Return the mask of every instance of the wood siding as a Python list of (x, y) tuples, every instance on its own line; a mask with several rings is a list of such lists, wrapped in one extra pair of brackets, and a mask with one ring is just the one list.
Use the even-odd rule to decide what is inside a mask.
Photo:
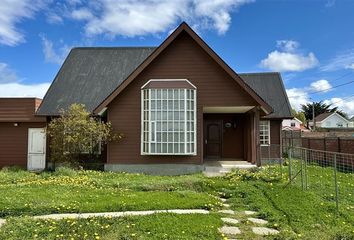
[(14, 166), (14, 165), (26, 168), (27, 164), (28, 139), (28, 128), (40, 128), (45, 127), (46, 123), (19, 123), (17, 127), (12, 123), (8, 123), (0, 122), (0, 169), (5, 166)]
[(42, 100), (34, 98), (0, 98), (0, 122), (44, 122), (46, 121), (45, 117), (37, 117), (34, 115), (36, 110), (39, 106)]
[[(195, 163), (197, 164), (202, 163), (203, 159), (202, 133), (203, 129), (203, 106), (215, 107), (220, 106), (257, 106), (256, 101), (240, 86), (186, 33), (182, 33), (129, 85), (108, 105), (108, 120), (112, 123), (114, 130), (122, 133), (125, 135), (124, 139), (117, 143), (109, 143), (108, 148), (108, 152), (107, 163)], [(197, 87), (197, 156), (140, 156), (141, 120), (141, 88), (149, 79), (187, 79)]]

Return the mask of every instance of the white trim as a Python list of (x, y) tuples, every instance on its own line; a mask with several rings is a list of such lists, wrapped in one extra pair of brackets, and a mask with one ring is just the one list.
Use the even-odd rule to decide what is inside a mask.
[(107, 109), (107, 107), (104, 107), (98, 114), (100, 117)]
[(140, 153), (143, 154), (144, 142), (144, 98), (143, 94), (144, 96), (144, 91), (142, 90), (140, 91), (141, 95), (141, 107), (140, 105), (141, 109), (141, 130), (140, 128), (141, 135), (141, 139), (140, 143), (141, 143)]
[[(263, 146), (267, 146), (271, 145), (271, 141), (270, 134), (271, 136), (270, 130), (271, 132), (270, 125), (270, 121), (268, 120), (261, 120), (259, 121), (259, 125), (261, 125), (260, 123), (263, 122), (267, 122), (268, 128), (268, 144), (262, 144), (262, 143), (259, 145)], [(260, 137), (260, 132), (259, 134), (259, 139)]]
[(290, 120), (294, 120), (300, 123), (301, 124), (303, 124), (303, 122), (297, 118), (295, 117), (292, 119)]
[(194, 89), (197, 89), (195, 85), (191, 83), (188, 79), (151, 79), (147, 81), (141, 88), (142, 89), (146, 87), (150, 82), (167, 82), (171, 81), (169, 82), (174, 81), (184, 81), (191, 85)]

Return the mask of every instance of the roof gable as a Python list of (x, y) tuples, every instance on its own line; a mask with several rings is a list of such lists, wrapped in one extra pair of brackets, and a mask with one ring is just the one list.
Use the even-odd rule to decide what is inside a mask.
[(38, 115), (60, 115), (60, 109), (67, 109), (73, 103), (83, 103), (91, 113), (97, 106), (101, 102), (134, 71), (156, 48), (150, 47), (118, 47), (110, 48), (104, 47), (98, 48), (96, 47), (90, 48), (76, 48), (72, 49), (55, 78), (44, 98), (42, 103), (37, 112)]
[(316, 122), (323, 122), (327, 120), (332, 117), (336, 117), (343, 120), (348, 123), (350, 122), (345, 118), (336, 112), (330, 112), (328, 113), (323, 113), (321, 114), (316, 117), (315, 118)]
[(160, 46), (147, 57), (144, 62), (131, 73), (128, 78), (119, 85), (94, 111), (95, 115), (99, 113), (119, 94), (157, 57), (163, 50), (167, 47), (184, 31), (206, 52), (207, 52), (209, 56), (219, 64), (238, 84), (259, 103), (264, 111), (268, 114), (273, 111), (272, 107), (266, 102), (249, 86), (210, 48), (186, 23), (182, 23)]

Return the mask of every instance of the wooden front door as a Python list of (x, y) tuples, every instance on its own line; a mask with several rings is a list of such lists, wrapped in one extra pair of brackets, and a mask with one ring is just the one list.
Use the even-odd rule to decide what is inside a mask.
[(46, 146), (46, 135), (45, 128), (29, 128), (28, 131), (28, 156), (27, 169), (30, 170), (44, 170), (45, 168)]
[(205, 149), (204, 153), (206, 158), (221, 158), (222, 156), (222, 131), (223, 127), (222, 120), (205, 120), (204, 125), (204, 149)]

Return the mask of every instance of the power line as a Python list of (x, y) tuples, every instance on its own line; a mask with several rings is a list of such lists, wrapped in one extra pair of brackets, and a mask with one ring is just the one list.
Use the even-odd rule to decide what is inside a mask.
[[(333, 89), (350, 84), (354, 83), (354, 80), (341, 84), (336, 85), (326, 89), (316, 91), (308, 92), (309, 93), (293, 96), (288, 97), (288, 98), (292, 98), (306, 96), (313, 94), (319, 93), (321, 92), (325, 92), (330, 90)], [(330, 81), (336, 81), (345, 77), (354, 73), (354, 72), (350, 72), (348, 73), (347, 73), (339, 77), (332, 80)]]

